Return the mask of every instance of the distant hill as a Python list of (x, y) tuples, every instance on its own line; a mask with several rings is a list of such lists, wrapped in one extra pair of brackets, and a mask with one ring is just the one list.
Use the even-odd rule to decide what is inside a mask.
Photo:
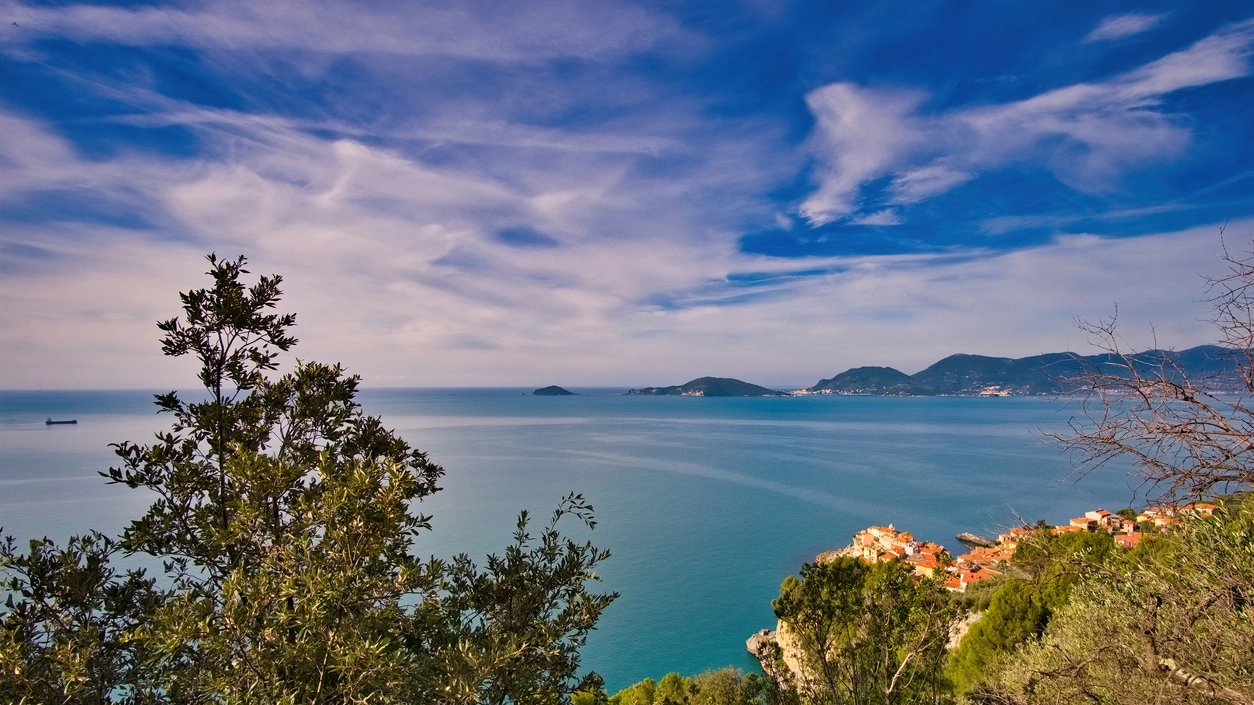
[(682, 385), (665, 387), (650, 387), (628, 390), (627, 395), (672, 395), (726, 397), (744, 397), (787, 396), (786, 393), (770, 389), (735, 379), (711, 377), (702, 377)]
[(918, 386), (911, 376), (890, 367), (860, 367), (845, 371), (829, 379), (822, 380), (809, 389), (815, 392), (822, 392), (830, 390), (831, 393), (880, 395), (922, 395), (930, 392)]
[[(911, 376), (889, 367), (861, 367), (845, 371), (829, 379), (821, 380), (808, 390), (814, 393), (852, 394), (888, 396), (966, 395), (995, 394), (1026, 395), (1053, 395), (1073, 392), (1081, 387), (1084, 375), (1096, 371), (1109, 374), (1120, 374), (1122, 362), (1112, 354), (1081, 356), (1070, 353), (1053, 353), (1016, 359), (964, 354), (952, 355)], [(1161, 369), (1171, 378), (1178, 378), (1181, 373), (1199, 386), (1214, 391), (1232, 391), (1241, 388), (1235, 351), (1218, 346), (1208, 345), (1181, 351), (1150, 350), (1131, 356), (1144, 370)]]
[(575, 393), (569, 391), (559, 386), (551, 385), (546, 387), (534, 390), (531, 394), (538, 396), (558, 396), (575, 395)]

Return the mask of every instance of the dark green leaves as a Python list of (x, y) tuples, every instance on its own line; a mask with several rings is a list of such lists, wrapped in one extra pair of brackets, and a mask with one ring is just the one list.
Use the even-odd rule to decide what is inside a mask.
[[(159, 323), (166, 355), (196, 357), (204, 394), (189, 403), (173, 392), (156, 396), (156, 407), (174, 420), (149, 446), (125, 441), (113, 446), (121, 464), (102, 473), (110, 483), (149, 491), (154, 498), (147, 512), (129, 525), (118, 543), (97, 534), (71, 541), (63, 551), (45, 540), (21, 555), (11, 540), (0, 548), (0, 571), (10, 596), (0, 619), (0, 699), (7, 702), (348, 703), (564, 702), (573, 690), (599, 691), (597, 674), (577, 675), (580, 649), (613, 595), (586, 590), (608, 552), (564, 537), (557, 525), (569, 517), (593, 528), (592, 507), (575, 493), (561, 501), (547, 526), (533, 536), (524, 511), (512, 543), (480, 569), (465, 555), (448, 562), (416, 559), (415, 543), (431, 518), (413, 511), (417, 501), (437, 491), (443, 469), (360, 409), (355, 400), (359, 380), (336, 365), (297, 361), (291, 372), (277, 376), (278, 355), (294, 346), (294, 315), (275, 313), (281, 277), (260, 277), (251, 287), (243, 282), (245, 259), (223, 261), (210, 254), (212, 286), (182, 294), (183, 316)], [(163, 563), (162, 591), (140, 573), (117, 575), (110, 562), (118, 551), (151, 554)]]
[(161, 701), (143, 649), (128, 641), (135, 627), (152, 613), (160, 599), (152, 581), (136, 570), (120, 576), (110, 563), (117, 546), (108, 538), (95, 533), (71, 538), (63, 549), (46, 539), (30, 541), (28, 553), (19, 553), (11, 537), (0, 543), (0, 590), (8, 594), (0, 618), (0, 702), (99, 703), (114, 699), (141, 702)]
[(793, 659), (781, 671), (791, 672), (796, 689), (803, 699), (813, 702), (870, 704), (942, 702), (948, 694), (942, 671), (949, 632), (958, 615), (957, 606), (938, 580), (914, 578), (906, 568), (895, 562), (867, 564), (856, 558), (841, 557), (829, 562), (804, 565), (800, 579), (790, 576), (781, 587), (780, 595), (772, 604), (781, 622), (779, 639)]

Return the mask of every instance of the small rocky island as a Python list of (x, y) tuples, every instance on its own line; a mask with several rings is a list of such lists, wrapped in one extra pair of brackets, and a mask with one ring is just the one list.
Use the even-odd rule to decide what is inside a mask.
[(537, 389), (532, 392), (532, 395), (539, 396), (562, 396), (575, 395), (575, 393), (569, 391), (559, 386), (551, 385), (546, 387)]
[(707, 396), (714, 397), (752, 397), (791, 396), (787, 393), (770, 389), (736, 379), (711, 377), (702, 377), (681, 385), (665, 387), (649, 387), (629, 390), (626, 394), (633, 395)]

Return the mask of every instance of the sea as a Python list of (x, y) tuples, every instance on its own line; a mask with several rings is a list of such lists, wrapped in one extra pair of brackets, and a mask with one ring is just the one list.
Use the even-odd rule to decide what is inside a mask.
[[(508, 546), (520, 509), (541, 526), (566, 493), (580, 492), (594, 505), (597, 525), (591, 532), (573, 520), (564, 526), (570, 535), (613, 552), (599, 572), (601, 590), (619, 592), (583, 650), (583, 668), (602, 674), (609, 692), (674, 671), (689, 675), (724, 666), (757, 670), (744, 642), (755, 631), (776, 626), (770, 603), (784, 578), (825, 550), (844, 547), (862, 527), (890, 524), (961, 553), (960, 531), (992, 536), (1009, 527), (1041, 518), (1055, 524), (1101, 506), (1113, 511), (1135, 502), (1137, 482), (1129, 465), (1114, 463), (1078, 478), (1074, 460), (1047, 436), (1065, 432), (1085, 418), (1074, 404), (1051, 398), (809, 396), (757, 398), (627, 396), (621, 388), (572, 388), (577, 396), (533, 396), (518, 388), (432, 389), (364, 389), (358, 398), (365, 409), (445, 468), (442, 490), (416, 508), (433, 516), (433, 529), (420, 537), (415, 550), (424, 556), (488, 555)], [(97, 473), (117, 463), (110, 442), (148, 442), (170, 419), (156, 413), (149, 391), (0, 391), (0, 528), (20, 541), (44, 535), (59, 540), (94, 529), (114, 535), (152, 501), (144, 491), (106, 484)], [(75, 425), (45, 425), (46, 419), (78, 419)]]

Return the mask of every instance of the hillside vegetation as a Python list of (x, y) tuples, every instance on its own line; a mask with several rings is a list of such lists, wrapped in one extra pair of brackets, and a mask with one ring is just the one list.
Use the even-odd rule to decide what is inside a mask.
[[(658, 683), (647, 679), (608, 698), (610, 703), (625, 705), (716, 703), (720, 705), (854, 703), (976, 703), (1022, 705), (1092, 702), (1131, 705), (1150, 703), (1248, 705), (1254, 692), (1254, 536), (1254, 504), (1238, 496), (1220, 500), (1221, 509), (1212, 517), (1186, 519), (1169, 531), (1151, 535), (1130, 551), (1117, 548), (1107, 533), (1039, 533), (1017, 553), (1004, 578), (979, 585), (986, 589), (966, 594), (945, 591), (933, 580), (912, 578), (898, 562), (868, 564), (850, 557), (804, 566), (799, 576), (786, 578), (775, 604), (783, 647), (765, 653), (766, 676), (723, 670), (720, 677), (730, 683), (716, 696), (699, 688), (700, 680), (669, 674)], [(953, 627), (968, 609), (980, 615), (956, 648), (945, 648)]]

